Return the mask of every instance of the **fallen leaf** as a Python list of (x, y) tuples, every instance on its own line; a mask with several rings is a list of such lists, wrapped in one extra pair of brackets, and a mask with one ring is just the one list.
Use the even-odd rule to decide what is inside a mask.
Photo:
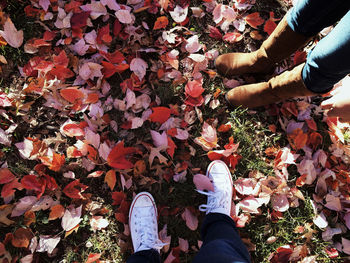
[(51, 209), (49, 216), (49, 220), (54, 220), (60, 218), (64, 215), (65, 209), (61, 204), (59, 204), (52, 206)]
[(23, 32), (22, 30), (18, 31), (17, 30), (14, 25), (10, 18), (7, 18), (7, 19), (4, 25), (4, 31), (1, 31), (0, 29), (0, 34), (6, 41), (9, 45), (15, 48), (19, 48), (23, 43)]
[(158, 17), (154, 25), (153, 30), (163, 29), (166, 28), (169, 22), (167, 17), (165, 16), (160, 16), (162, 17)]
[(248, 24), (252, 27), (256, 29), (258, 29), (256, 28), (264, 23), (264, 19), (261, 18), (259, 12), (255, 12), (253, 13), (252, 13), (248, 15), (244, 18), (247, 23)]
[(213, 184), (209, 178), (209, 177), (206, 176), (202, 174), (195, 174), (193, 177), (193, 182), (198, 190), (205, 190), (214, 192), (214, 188)]
[(82, 206), (80, 206), (76, 208), (73, 206), (71, 206), (66, 209), (64, 214), (62, 218), (61, 224), (62, 228), (66, 231), (69, 231), (73, 229), (80, 223), (82, 219), (81, 216), (82, 210)]
[(193, 214), (189, 208), (185, 208), (185, 210), (182, 214), (182, 218), (186, 223), (187, 227), (191, 230), (194, 231), (198, 228), (198, 218)]
[(29, 228), (19, 228), (14, 232), (13, 236), (13, 240), (12, 238), (11, 242), (14, 247), (21, 248), (26, 248), (29, 246), (30, 242), (34, 235)]
[(106, 174), (104, 180), (104, 182), (106, 182), (110, 189), (113, 191), (114, 188), (116, 183), (116, 174), (115, 170), (109, 170)]

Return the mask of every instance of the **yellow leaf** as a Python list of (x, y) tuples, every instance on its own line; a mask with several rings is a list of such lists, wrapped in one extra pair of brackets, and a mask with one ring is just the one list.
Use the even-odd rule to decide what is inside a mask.
[(106, 174), (104, 181), (105, 181), (112, 191), (114, 189), (116, 182), (116, 174), (115, 170), (109, 170)]

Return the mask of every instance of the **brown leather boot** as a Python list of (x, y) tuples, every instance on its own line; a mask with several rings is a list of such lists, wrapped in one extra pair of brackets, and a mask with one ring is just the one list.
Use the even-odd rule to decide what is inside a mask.
[(284, 17), (270, 36), (266, 39), (258, 50), (250, 53), (229, 53), (221, 55), (215, 60), (215, 65), (219, 74), (227, 77), (251, 73), (268, 73), (272, 71), (277, 64), (290, 55), (306, 43), (310, 38), (299, 34), (293, 31), (288, 25), (286, 17), (285, 15)]
[(240, 86), (232, 89), (226, 94), (226, 98), (229, 103), (233, 106), (237, 106), (241, 105), (244, 107), (253, 108), (266, 105), (273, 103), (279, 102), (290, 98), (297, 97), (317, 95), (306, 88), (303, 82), (301, 74), (303, 68), (305, 63), (295, 66), (292, 70), (288, 70), (279, 75), (272, 78), (267, 82)]

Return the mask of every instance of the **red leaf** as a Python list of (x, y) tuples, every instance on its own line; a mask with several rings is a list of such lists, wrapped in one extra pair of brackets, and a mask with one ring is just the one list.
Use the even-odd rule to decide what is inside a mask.
[(72, 29), (76, 29), (81, 28), (87, 25), (87, 19), (88, 19), (90, 15), (90, 11), (87, 12), (76, 13), (75, 12), (71, 18), (71, 25)]
[(116, 192), (112, 192), (112, 197), (113, 201), (112, 205), (119, 205), (123, 202), (122, 201), (126, 199), (126, 194), (124, 192), (120, 191), (118, 192), (117, 190)]
[(56, 36), (56, 32), (50, 31), (45, 31), (44, 35), (43, 36), (43, 40), (48, 41), (52, 41)]
[(112, 53), (108, 53), (103, 51), (100, 51), (100, 54), (110, 62), (114, 64), (118, 64), (122, 63), (125, 59), (124, 55), (121, 52), (117, 50), (116, 51)]
[(306, 119), (307, 127), (308, 125), (309, 129), (316, 131), (317, 129), (317, 125), (313, 119)]
[(174, 155), (175, 148), (177, 148), (175, 144), (171, 138), (169, 136), (168, 138), (168, 145), (167, 152), (171, 157), (172, 159)]
[(168, 18), (165, 16), (160, 16), (162, 17), (158, 17), (154, 25), (154, 26), (153, 30), (162, 29), (166, 28), (169, 23)]
[(24, 188), (28, 190), (33, 190), (40, 193), (43, 193), (45, 189), (46, 183), (41, 180), (40, 178), (35, 175), (31, 174), (33, 175), (27, 175), (22, 178), (21, 183), (23, 187)]
[(97, 36), (97, 44), (105, 44), (103, 43), (109, 44), (112, 40), (112, 36), (110, 35), (110, 31), (109, 24), (107, 24), (107, 25), (99, 29)]
[(71, 103), (75, 103), (77, 99), (78, 100), (84, 98), (84, 93), (75, 87), (68, 87), (70, 88), (62, 89), (60, 91), (60, 95), (66, 100)]
[(70, 137), (80, 136), (84, 136), (85, 134), (84, 130), (80, 128), (81, 127), (77, 124), (73, 123), (69, 123), (65, 125), (62, 128), (65, 134)]
[(223, 40), (229, 42), (229, 43), (233, 43), (241, 41), (243, 39), (243, 35), (238, 32), (230, 32), (232, 33), (228, 33), (224, 35)]
[(4, 198), (13, 195), (15, 192), (15, 188), (19, 190), (22, 190), (22, 184), (19, 183), (17, 178), (8, 183), (3, 185), (1, 193), (1, 197)]
[(71, 198), (80, 199), (84, 199), (84, 198), (81, 193), (81, 192), (85, 191), (88, 187), (87, 185), (81, 184), (79, 179), (77, 179), (67, 185), (63, 190), (63, 193), (69, 197)]
[(53, 55), (53, 61), (55, 65), (58, 65), (62, 66), (67, 67), (69, 63), (69, 60), (64, 50), (63, 50), (58, 54), (60, 55)]
[(304, 51), (296, 51), (294, 55), (293, 61), (294, 65), (298, 65), (306, 61), (307, 55), (308, 54)]
[(115, 37), (117, 37), (121, 31), (122, 27), (121, 24), (118, 19), (115, 19), (113, 30), (113, 33)]
[(326, 248), (325, 250), (329, 257), (330, 258), (337, 258), (339, 255), (338, 251), (334, 248)]
[(136, 152), (137, 150), (136, 148), (130, 147), (124, 147), (124, 141), (120, 142), (112, 149), (107, 158), (107, 162), (111, 167), (119, 169), (129, 169), (134, 167), (133, 163), (132, 163), (126, 159), (126, 156)]
[(210, 34), (209, 35), (210, 37), (216, 39), (216, 40), (220, 40), (222, 39), (222, 35), (218, 28), (208, 25), (210, 26), (208, 26)]
[(116, 66), (111, 63), (104, 61), (101, 62), (101, 63), (103, 67), (104, 67), (103, 72), (105, 78), (108, 78), (114, 75), (117, 71), (117, 70)]
[(255, 12), (250, 14), (245, 17), (245, 21), (252, 27), (256, 29), (258, 29), (256, 28), (264, 23), (264, 21), (260, 16), (259, 12)]
[(194, 98), (189, 96), (189, 98), (188, 96), (185, 100), (185, 104), (192, 106), (200, 106), (204, 103), (204, 99), (203, 96), (198, 96), (200, 97)]
[(4, 168), (0, 169), (0, 184), (5, 184), (10, 182), (16, 178), (14, 174), (7, 168)]
[(294, 250), (288, 247), (279, 247), (274, 254), (274, 255), (270, 261), (272, 263), (288, 262), (290, 257)]
[(162, 124), (170, 118), (171, 111), (169, 108), (165, 107), (154, 107), (152, 108), (153, 112), (149, 117), (150, 121), (153, 122), (158, 122)]
[(186, 95), (193, 97), (191, 98), (196, 98), (200, 96), (204, 91), (204, 89), (202, 87), (202, 80), (191, 80), (193, 81), (188, 81), (185, 87), (185, 91)]
[(277, 25), (272, 19), (268, 19), (270, 20), (267, 20), (264, 26), (264, 31), (269, 35), (271, 35), (273, 31), (274, 31), (277, 26)]
[(55, 76), (60, 80), (64, 80), (72, 77), (76, 75), (69, 69), (63, 66), (59, 65), (58, 65), (48, 73), (53, 74), (51, 75)]

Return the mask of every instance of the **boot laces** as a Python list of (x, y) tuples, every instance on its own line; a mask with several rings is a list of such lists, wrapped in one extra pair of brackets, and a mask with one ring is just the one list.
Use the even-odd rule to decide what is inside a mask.
[(154, 226), (158, 223), (152, 221), (154, 221), (154, 216), (151, 214), (147, 213), (143, 213), (142, 214), (141, 209), (140, 214), (141, 215), (135, 214), (136, 222), (135, 222), (138, 227), (140, 242), (139, 246), (137, 250), (154, 249), (158, 250), (158, 251), (164, 246), (168, 244), (162, 242), (158, 237), (157, 228)]
[(226, 181), (220, 181), (216, 180), (215, 182), (214, 180), (214, 192), (210, 191), (206, 192), (205, 191), (197, 190), (198, 193), (208, 196), (207, 204), (203, 204), (199, 206), (199, 210), (203, 212), (209, 213), (214, 210), (220, 208), (230, 209), (230, 190), (227, 185)]

